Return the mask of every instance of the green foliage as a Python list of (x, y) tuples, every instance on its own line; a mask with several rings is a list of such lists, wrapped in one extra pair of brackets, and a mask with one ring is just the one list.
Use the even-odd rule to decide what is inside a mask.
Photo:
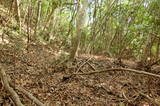
[[(88, 50), (88, 45), (93, 53), (99, 53), (103, 51), (109, 52), (116, 56), (120, 55), (124, 51), (122, 50), (130, 49), (131, 55), (134, 55), (136, 57), (142, 54), (144, 46), (148, 36), (151, 34), (155, 35), (157, 37), (159, 36), (160, 20), (160, 0), (104, 0), (96, 1), (89, 1), (90, 3), (86, 11), (87, 16), (86, 17), (85, 27), (82, 29), (82, 33), (80, 47), (82, 51)], [(41, 25), (38, 32), (39, 40), (50, 41), (50, 37), (54, 37), (59, 40), (53, 42), (60, 43), (56, 45), (64, 46), (62, 48), (68, 49), (71, 48), (71, 39), (74, 34), (75, 36), (76, 23), (76, 19), (78, 8), (78, 4), (82, 2), (82, 0), (80, 2), (72, 0), (42, 0), (41, 20)], [(35, 11), (38, 7), (38, 0), (34, 0), (33, 2), (35, 6)], [(155, 45), (154, 43), (151, 51), (156, 52)], [(34, 14), (33, 19), (37, 18)], [(53, 12), (53, 15), (49, 15)]]

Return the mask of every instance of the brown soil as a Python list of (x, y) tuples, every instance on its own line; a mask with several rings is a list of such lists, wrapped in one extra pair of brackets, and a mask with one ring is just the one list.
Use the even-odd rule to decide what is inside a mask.
[[(89, 75), (81, 75), (65, 77), (74, 73), (83, 73), (111, 68), (118, 67), (127, 67), (132, 68), (136, 66), (136, 63), (130, 61), (124, 60), (123, 62), (123, 66), (114, 59), (97, 56), (90, 56), (91, 58), (87, 55), (83, 55), (79, 57), (72, 63), (65, 61), (63, 56), (55, 57), (54, 52), (56, 51), (51, 51), (51, 49), (46, 46), (37, 44), (33, 44), (29, 46), (28, 51), (24, 50), (9, 46), (1, 46), (0, 51), (0, 61), (3, 66), (7, 71), (6, 72), (10, 77), (15, 86), (20, 86), (24, 88), (31, 93), (41, 101), (45, 104), (47, 104), (50, 106), (62, 106), (60, 105), (77, 106), (81, 105), (84, 106), (145, 106), (157, 106), (155, 102), (141, 94), (147, 95), (154, 100), (160, 100), (160, 80), (156, 78), (137, 74), (129, 72), (125, 72), (121, 71), (117, 72), (112, 71), (104, 73), (100, 73)], [(8, 92), (7, 94), (1, 82), (0, 87), (0, 106), (8, 106), (13, 103)], [(36, 106), (33, 101), (29, 100), (24, 94), (16, 90), (18, 93), (22, 102), (26, 106)], [(155, 72), (158, 73), (158, 71)]]

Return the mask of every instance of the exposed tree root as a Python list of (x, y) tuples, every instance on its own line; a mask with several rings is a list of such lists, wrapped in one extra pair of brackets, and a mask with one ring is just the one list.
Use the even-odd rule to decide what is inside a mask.
[[(39, 106), (46, 106), (35, 97), (30, 93), (21, 87), (15, 87), (9, 80), (8, 82), (8, 77), (5, 72), (3, 68), (1, 66), (0, 68), (0, 76), (4, 85), (5, 89), (10, 93), (13, 100), (16, 105), (17, 106), (24, 106), (21, 102), (17, 93), (15, 92), (13, 88), (14, 88), (26, 95), (26, 96)], [(11, 88), (10, 86), (11, 84)]]
[(21, 87), (15, 87), (15, 89), (16, 89), (24, 94), (35, 103), (39, 106), (47, 106), (45, 105), (35, 97), (29, 92)]
[(0, 66), (0, 76), (4, 86), (5, 90), (10, 93), (11, 97), (13, 100), (16, 106), (24, 106), (21, 102), (18, 95), (13, 89), (14, 88), (10, 87), (7, 76), (3, 68)]

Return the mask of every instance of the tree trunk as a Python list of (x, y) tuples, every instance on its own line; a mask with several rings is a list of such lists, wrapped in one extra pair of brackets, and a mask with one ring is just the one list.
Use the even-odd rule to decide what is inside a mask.
[[(12, 14), (14, 15), (15, 13), (15, 17), (17, 21), (19, 30), (21, 31), (21, 20), (20, 7), (19, 8), (20, 1), (18, 0), (0, 0), (0, 4), (9, 9), (11, 13), (12, 12), (14, 13)], [(12, 7), (13, 8), (15, 8), (13, 10), (15, 11), (12, 11)]]
[(159, 56), (160, 46), (160, 38), (158, 38), (156, 50), (156, 58), (155, 56), (157, 62), (158, 58), (159, 60)]
[[(141, 57), (141, 63), (144, 64), (148, 63), (148, 56), (150, 59), (152, 45), (152, 35), (148, 35), (148, 36), (145, 43), (143, 50), (143, 53)], [(150, 61), (150, 60), (149, 59), (149, 61)]]
[(41, 8), (42, 0), (38, 0), (38, 8), (36, 21), (34, 33), (35, 36), (37, 34), (37, 30), (39, 27), (39, 22), (41, 14)]
[(85, 23), (85, 11), (87, 7), (88, 3), (88, 0), (83, 0), (82, 3), (82, 7), (78, 6), (80, 7), (78, 10), (78, 12), (76, 22), (76, 34), (77, 35), (73, 36), (72, 41), (72, 48), (70, 54), (70, 60), (73, 60), (75, 57), (77, 55), (80, 42), (82, 29)]
[(21, 17), (19, 4), (19, 0), (15, 0), (15, 7), (16, 19), (18, 23), (18, 27), (21, 32)]

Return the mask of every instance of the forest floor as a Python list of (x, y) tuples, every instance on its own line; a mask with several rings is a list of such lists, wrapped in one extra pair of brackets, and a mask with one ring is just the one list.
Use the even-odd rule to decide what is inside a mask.
[[(28, 48), (28, 50), (24, 49), (17, 48), (11, 45), (0, 45), (0, 61), (7, 73), (11, 78), (12, 83), (16, 86), (20, 86), (22, 87), (31, 93), (41, 101), (49, 106), (59, 106), (63, 105), (74, 106), (120, 106), (158, 106), (157, 103), (160, 98), (160, 81), (158, 78), (146, 76), (142, 74), (138, 74), (130, 72), (122, 71), (110, 71), (102, 73), (98, 73), (85, 75), (77, 75), (69, 76), (75, 73), (85, 73), (112, 68), (123, 67), (117, 64), (115, 59), (107, 58), (102, 56), (98, 56), (82, 55), (73, 62), (69, 63), (61, 56), (57, 56), (58, 53), (56, 53), (48, 46), (38, 43), (36, 44), (31, 44)], [(10, 97), (10, 94), (5, 91), (4, 87), (0, 83), (0, 102), (1, 106), (11, 106), (8, 104), (14, 104)], [(25, 106), (36, 106), (33, 101), (29, 100), (22, 92), (16, 91), (19, 95), (22, 102)], [(134, 62), (123, 60), (125, 67), (132, 68), (135, 64)]]

